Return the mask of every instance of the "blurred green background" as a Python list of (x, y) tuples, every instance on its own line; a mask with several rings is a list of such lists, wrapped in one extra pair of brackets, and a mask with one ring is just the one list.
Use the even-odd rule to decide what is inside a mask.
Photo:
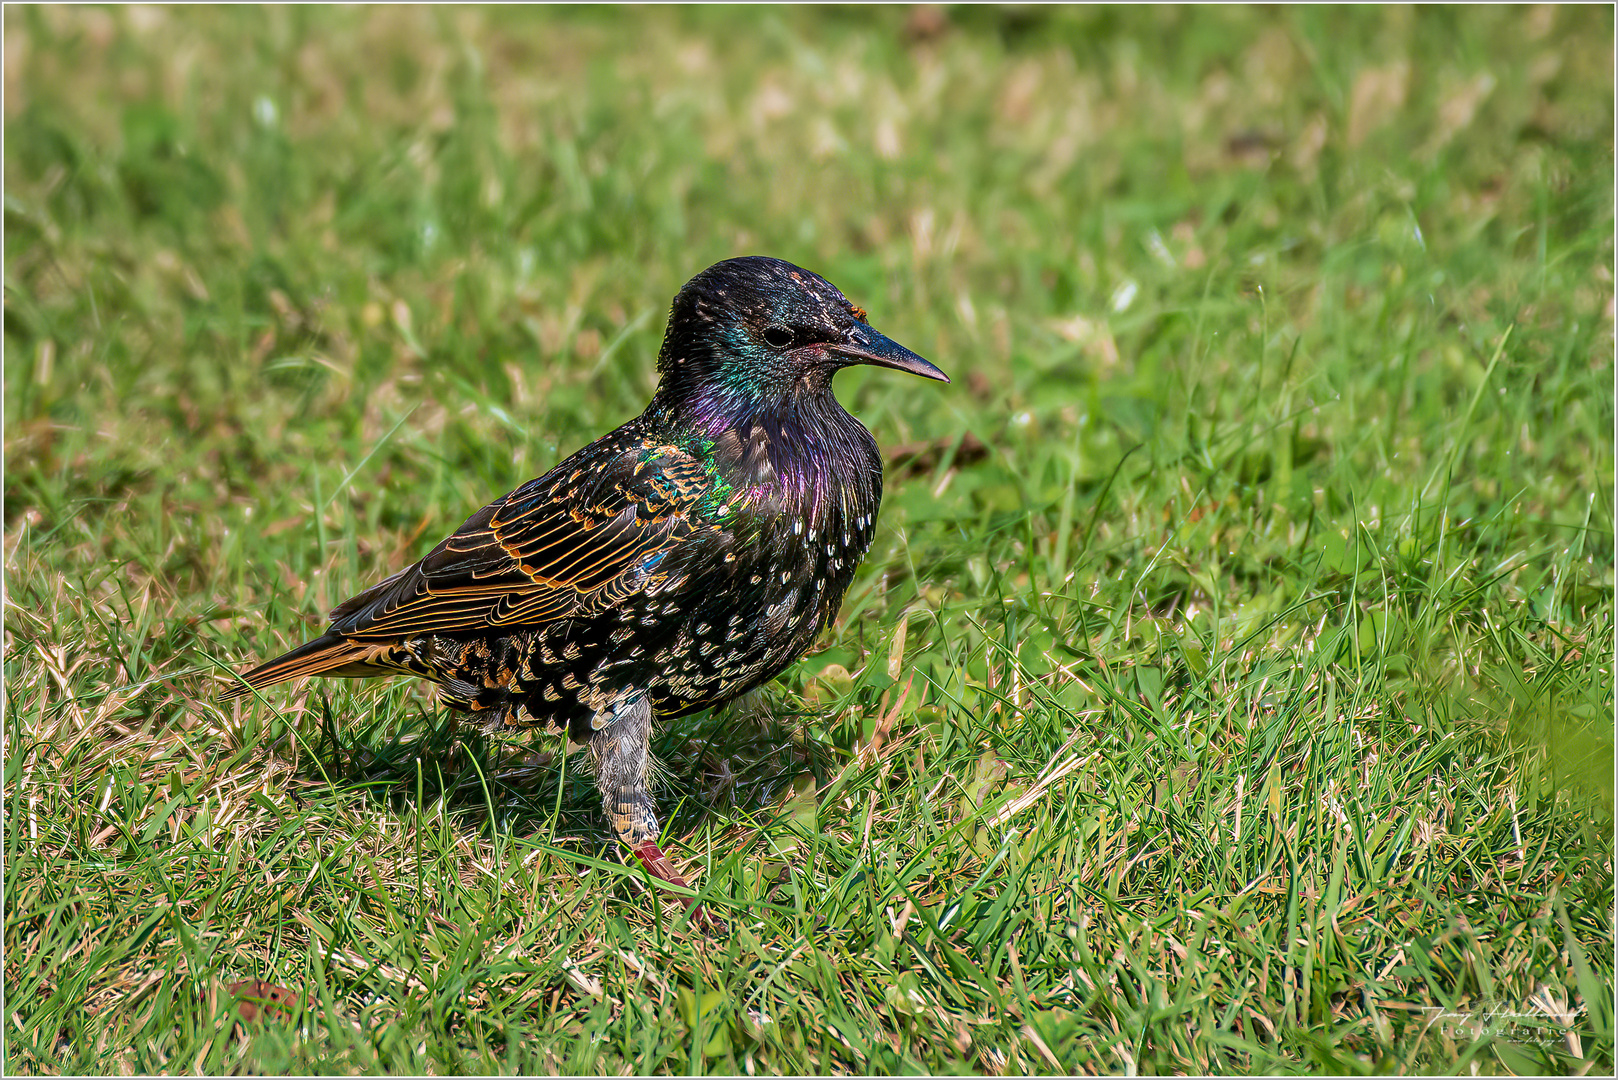
[[(1574, 1070), (1612, 1068), (1613, 28), (1611, 7), (621, 9), (8, 6), (5, 11), (5, 458), (8, 1062), (22, 1070), (1008, 1071)], [(673, 292), (719, 258), (763, 252), (815, 269), (956, 381), (938, 389), (856, 369), (837, 388), (889, 457), (882, 529), (834, 632), (772, 691), (759, 725), (683, 721), (660, 736), (672, 826), (737, 935), (715, 947), (666, 930), (602, 846), (589, 784), (537, 746), (462, 744), (419, 686), (329, 684), (222, 711), (210, 676), (297, 644), (346, 596), (418, 557), (474, 509), (641, 410)], [(310, 989), (320, 1023), (230, 1039), (213, 986), (247, 976)], [(1529, 1011), (1536, 1035), (1431, 1019), (1493, 1002)]]

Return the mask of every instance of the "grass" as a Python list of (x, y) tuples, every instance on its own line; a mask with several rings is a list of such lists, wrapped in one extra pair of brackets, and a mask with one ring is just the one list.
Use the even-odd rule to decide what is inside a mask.
[[(816, 11), (5, 8), (5, 1066), (11, 1072), (1609, 1072), (1613, 1067), (1613, 28), (1610, 8)], [(417, 557), (476, 508), (642, 408), (669, 297), (709, 262), (757, 251), (823, 271), (888, 332), (956, 377), (935, 390), (877, 371), (848, 372), (838, 389), (890, 458), (880, 533), (832, 633), (749, 711), (670, 723), (657, 734), (670, 848), (731, 931), (698, 935), (610, 849), (594, 792), (560, 745), (468, 739), (410, 682), (303, 684), (223, 707), (220, 674), (303, 641), (337, 601)], [(229, 984), (256, 978), (308, 996), (286, 1016), (237, 1025)]]

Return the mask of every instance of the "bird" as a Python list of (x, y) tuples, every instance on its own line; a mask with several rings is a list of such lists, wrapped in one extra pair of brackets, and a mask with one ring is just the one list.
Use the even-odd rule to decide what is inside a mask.
[(690, 889), (659, 846), (660, 829), (650, 785), (654, 724), (724, 705), (772, 680), (802, 656), (832, 622), (874, 535), (882, 491), (883, 461), (870, 431), (842, 407), (832, 390), (833, 375), (851, 365), (871, 365), (948, 383), (945, 372), (871, 327), (866, 313), (822, 276), (776, 258), (745, 255), (716, 263), (689, 280), (675, 296), (657, 361), (659, 385), (643, 413), (473, 514), (422, 559), (336, 606), (322, 635), (237, 677), (220, 695), (227, 700), (291, 678), (414, 675), (437, 683), (441, 702), (491, 734), (536, 729), (588, 746), (595, 782), (614, 833), (652, 877)]

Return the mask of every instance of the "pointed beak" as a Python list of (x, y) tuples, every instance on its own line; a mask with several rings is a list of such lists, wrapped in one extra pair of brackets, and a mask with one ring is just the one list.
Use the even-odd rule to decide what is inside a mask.
[(827, 346), (828, 350), (844, 358), (851, 364), (865, 364), (889, 368), (946, 383), (951, 381), (947, 375), (931, 363), (868, 326), (860, 325), (851, 330), (846, 342)]

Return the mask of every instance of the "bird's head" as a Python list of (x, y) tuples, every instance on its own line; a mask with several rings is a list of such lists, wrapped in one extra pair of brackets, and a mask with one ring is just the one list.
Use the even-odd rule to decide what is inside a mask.
[(850, 365), (876, 365), (949, 383), (948, 377), (934, 365), (873, 329), (864, 316), (835, 286), (816, 274), (778, 259), (751, 255), (716, 263), (689, 281), (675, 297), (659, 361), (663, 392), (678, 397), (698, 396), (759, 405), (827, 392), (834, 372)]

